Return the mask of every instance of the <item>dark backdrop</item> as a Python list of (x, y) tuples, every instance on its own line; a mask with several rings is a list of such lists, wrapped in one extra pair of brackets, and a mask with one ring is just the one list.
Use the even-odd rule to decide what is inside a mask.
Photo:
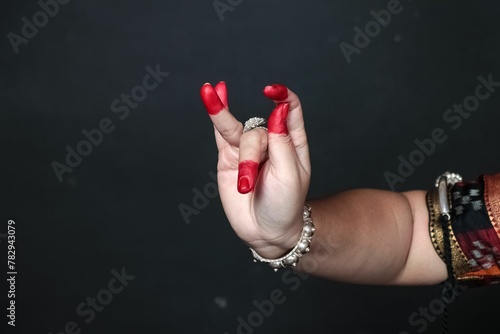
[[(33, 1), (2, 1), (0, 6), (1, 48), (1, 201), (2, 325), (7, 322), (6, 245), (7, 222), (10, 218), (16, 222), (16, 328), (19, 333), (185, 333), (405, 333), (439, 333), (440, 320), (418, 314), (420, 307), (439, 311), (438, 287), (380, 287), (347, 285), (320, 279), (288, 276), (252, 262), (250, 253), (230, 228), (213, 187), (211, 173), (216, 171), (217, 154), (211, 125), (199, 97), (199, 89), (204, 82), (227, 81), (231, 111), (242, 121), (253, 116), (268, 116), (273, 106), (262, 94), (263, 86), (275, 82), (287, 84), (302, 100), (310, 143), (313, 172), (309, 196), (322, 196), (351, 188), (368, 187), (400, 191), (431, 188), (437, 175), (447, 170), (461, 173), (467, 179), (500, 170), (499, 91), (492, 93), (461, 121), (442, 118), (455, 103), (472, 103), (479, 75), (500, 82), (498, 2), (492, 1), (412, 1), (390, 2), (391, 20), (369, 25), (371, 40), (354, 40), (357, 28), (364, 30), (375, 17), (369, 12), (387, 9), (388, 1), (219, 1), (219, 14), (211, 1), (75, 1), (46, 7), (51, 16), (38, 13), (42, 5)], [(452, 333), (482, 333), (498, 324), (498, 310), (493, 302), (500, 297), (497, 286), (468, 291), (449, 309)], [(96, 145), (79, 147), (87, 156), (73, 162), (72, 172), (61, 170), (61, 183), (54, 170), (54, 162), (66, 165), (67, 146), (77, 151), (84, 129), (94, 134)], [(435, 128), (441, 128), (447, 140), (420, 157), (414, 140), (428, 139)], [(398, 174), (399, 156), (407, 160), (412, 153), (418, 164), (390, 188), (386, 173)], [(141, 101), (128, 107), (116, 99), (132, 92)], [(149, 68), (163, 73), (146, 83), (151, 90), (140, 88)], [(282, 294), (279, 306), (264, 303), (278, 288)], [(184, 218), (178, 207), (191, 207), (191, 216)], [(339, 45), (352, 51), (349, 64)], [(102, 137), (94, 130), (101, 125), (106, 132)], [(92, 298), (97, 298), (95, 311), (90, 311)], [(36, 19), (38, 32), (28, 28)]]

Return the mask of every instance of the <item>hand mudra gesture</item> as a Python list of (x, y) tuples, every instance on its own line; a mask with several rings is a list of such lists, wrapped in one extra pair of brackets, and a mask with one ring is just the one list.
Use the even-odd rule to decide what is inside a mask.
[(215, 138), (218, 150), (218, 184), (220, 196), (225, 213), (233, 229), (240, 238), (262, 256), (278, 257), (294, 246), (299, 238), (303, 227), (303, 210), (310, 181), (311, 170), (309, 152), (301, 105), (298, 96), (283, 85), (276, 84), (265, 87), (264, 94), (276, 104), (267, 121), (267, 129), (259, 127), (244, 132), (242, 122), (238, 121), (229, 110), (226, 83), (220, 82), (214, 87), (208, 83), (202, 86), (200, 93), (207, 112), (214, 126)]

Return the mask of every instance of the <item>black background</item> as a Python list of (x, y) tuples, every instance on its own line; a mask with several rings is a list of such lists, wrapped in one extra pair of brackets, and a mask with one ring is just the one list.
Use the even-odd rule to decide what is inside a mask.
[[(2, 1), (0, 6), (1, 116), (1, 231), (6, 234), (8, 218), (16, 220), (17, 326), (18, 333), (62, 333), (67, 322), (75, 321), (85, 333), (237, 333), (238, 317), (246, 318), (257, 309), (251, 302), (266, 300), (274, 289), (282, 290), (286, 299), (253, 333), (335, 333), (358, 334), (414, 332), (423, 327), (410, 325), (407, 318), (437, 297), (440, 287), (382, 287), (341, 284), (311, 277), (300, 281), (298, 290), (264, 265), (252, 263), (250, 253), (228, 225), (218, 198), (210, 199), (208, 205), (186, 223), (178, 208), (179, 204), (193, 205), (194, 188), (201, 190), (212, 181), (209, 173), (216, 171), (217, 156), (212, 127), (200, 99), (198, 90), (204, 82), (227, 81), (231, 111), (242, 121), (253, 116), (268, 116), (274, 105), (261, 94), (265, 84), (284, 83), (299, 95), (304, 109), (313, 169), (310, 196), (323, 196), (354, 187), (390, 189), (383, 174), (387, 171), (397, 173), (399, 155), (406, 157), (416, 148), (414, 140), (428, 138), (433, 129), (442, 127), (448, 138), (402, 183), (396, 183), (395, 190), (428, 189), (445, 169), (460, 173), (467, 179), (499, 171), (499, 91), (495, 92), (454, 131), (443, 119), (444, 111), (473, 94), (480, 75), (500, 82), (498, 2), (492, 1), (401, 1), (402, 11), (348, 63), (339, 46), (342, 41), (353, 45), (354, 27), (362, 27), (373, 19), (369, 11), (385, 9), (387, 1), (242, 1), (220, 19), (211, 1), (72, 1), (59, 7), (59, 12), (15, 53), (6, 35), (10, 32), (21, 34), (23, 16), (31, 18), (41, 7), (33, 1)], [(480, 333), (497, 326), (498, 287), (487, 287), (468, 291), (449, 309), (452, 333)], [(116, 127), (60, 184), (51, 165), (55, 160), (64, 164), (66, 144), (74, 148), (84, 138), (81, 131), (96, 128), (102, 118), (110, 118)], [(76, 306), (108, 286), (112, 270), (124, 268), (135, 277), (88, 325), (76, 312)], [(143, 82), (147, 65), (171, 74), (121, 121), (110, 109), (111, 102)], [(7, 301), (6, 266), (1, 265), (2, 324)], [(429, 321), (425, 333), (440, 333), (440, 320)], [(6, 263), (6, 239), (2, 237), (2, 261)]]

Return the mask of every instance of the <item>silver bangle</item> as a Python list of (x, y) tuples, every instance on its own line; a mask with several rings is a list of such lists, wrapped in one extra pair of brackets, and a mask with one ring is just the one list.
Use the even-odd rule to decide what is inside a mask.
[(435, 185), (438, 189), (438, 194), (440, 211), (441, 215), (446, 216), (449, 221), (451, 219), (450, 212), (451, 210), (448, 201), (448, 187), (462, 181), (461, 175), (456, 173), (451, 173), (447, 171), (439, 176), (436, 180)]
[(293, 249), (287, 254), (282, 257), (275, 259), (266, 259), (257, 254), (255, 250), (251, 248), (250, 249), (252, 252), (254, 258), (254, 262), (261, 262), (268, 263), (270, 267), (274, 269), (275, 273), (278, 269), (292, 266), (296, 266), (301, 257), (306, 253), (310, 251), (310, 243), (315, 230), (311, 216), (311, 209), (308, 205), (304, 205), (303, 219), (304, 223), (303, 229), (299, 240)]

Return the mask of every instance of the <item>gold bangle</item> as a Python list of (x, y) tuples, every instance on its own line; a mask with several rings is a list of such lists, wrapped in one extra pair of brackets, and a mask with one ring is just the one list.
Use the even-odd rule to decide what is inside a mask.
[[(429, 230), (432, 243), (437, 253), (445, 263), (444, 246), (444, 239), (443, 230), (439, 219), (440, 213), (439, 196), (439, 192), (437, 188), (427, 192), (426, 199), (427, 205), (429, 212)], [(467, 259), (460, 246), (456, 238), (450, 222), (448, 226), (449, 231), (452, 256), (452, 265), (455, 278), (459, 281), (461, 276), (471, 271), (472, 268), (467, 264)], [(451, 206), (451, 198), (449, 190), (448, 193), (448, 202)]]

